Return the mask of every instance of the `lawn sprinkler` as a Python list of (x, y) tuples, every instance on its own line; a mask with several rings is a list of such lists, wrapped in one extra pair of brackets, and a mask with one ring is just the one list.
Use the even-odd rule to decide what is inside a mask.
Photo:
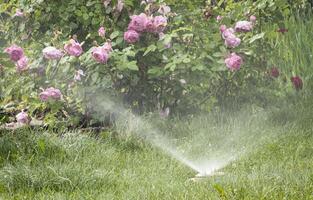
[(205, 181), (209, 179), (217, 176), (221, 176), (225, 174), (224, 172), (218, 171), (210, 171), (212, 170), (205, 172), (201, 172), (197, 174), (194, 178), (190, 178), (189, 180), (195, 182)]

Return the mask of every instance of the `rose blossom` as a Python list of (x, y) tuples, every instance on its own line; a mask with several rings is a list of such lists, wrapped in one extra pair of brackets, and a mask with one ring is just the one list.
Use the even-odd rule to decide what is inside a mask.
[(109, 57), (109, 51), (105, 45), (98, 47), (94, 47), (92, 51), (92, 56), (97, 62), (102, 63), (106, 63), (108, 61)]
[(59, 89), (56, 89), (52, 87), (48, 88), (46, 90), (50, 95), (50, 97), (54, 100), (60, 100), (62, 95)]
[(238, 21), (235, 26), (236, 33), (237, 32), (248, 32), (252, 30), (253, 29), (253, 25), (252, 22), (246, 21)]
[(291, 81), (293, 84), (293, 85), (297, 91), (302, 89), (303, 87), (303, 83), (302, 79), (298, 76), (293, 76), (295, 77), (291, 77)]
[(39, 96), (42, 101), (48, 101), (49, 99), (56, 100), (60, 100), (62, 95), (59, 89), (56, 89), (52, 87), (51, 87), (49, 88), (48, 88), (40, 93)]
[(180, 79), (179, 82), (184, 85), (188, 82), (184, 79)]
[(102, 46), (105, 50), (109, 52), (113, 50), (112, 47), (112, 46), (111, 42), (106, 42), (106, 44), (105, 42), (103, 46)]
[(170, 108), (168, 107), (166, 107), (166, 108), (159, 111), (159, 113), (160, 117), (165, 118), (169, 116), (170, 112)]
[(219, 15), (216, 17), (216, 21), (219, 22), (223, 19), (223, 17)]
[(147, 18), (146, 27), (146, 31), (150, 33), (154, 33), (156, 28), (154, 22), (154, 17), (149, 17)]
[(160, 6), (158, 10), (159, 13), (163, 15), (165, 15), (171, 12), (171, 8), (165, 4), (164, 4)]
[(24, 56), (24, 52), (22, 48), (16, 45), (13, 45), (9, 47), (4, 50), (4, 52), (9, 54), (11, 60), (15, 62), (16, 62)]
[(234, 35), (231, 35), (229, 36), (225, 39), (225, 45), (228, 47), (234, 48), (240, 45), (241, 41), (242, 40)]
[(77, 70), (75, 73), (74, 77), (74, 81), (81, 81), (81, 76), (85, 76), (84, 72), (82, 71), (84, 70)]
[(146, 14), (142, 13), (139, 15), (135, 15), (131, 16), (131, 20), (128, 26), (128, 30), (133, 30), (138, 32), (142, 32), (145, 31), (146, 27), (146, 25), (148, 18)]
[(29, 121), (29, 117), (27, 113), (23, 111), (21, 112), (16, 115), (16, 119), (18, 123), (24, 124), (28, 124), (30, 120)]
[(120, 13), (123, 9), (124, 7), (124, 0), (118, 0), (116, 7), (116, 11)]
[(157, 0), (142, 0), (140, 4), (140, 5), (144, 5), (153, 3)]
[(165, 29), (167, 25), (167, 18), (162, 16), (156, 16), (155, 18), (154, 16), (153, 22), (154, 28), (154, 32), (159, 33), (163, 32)]
[(283, 28), (279, 28), (276, 32), (283, 33), (283, 34), (289, 31), (288, 30), (288, 29)]
[(164, 44), (164, 48), (167, 49), (171, 48), (172, 47), (172, 43), (171, 42), (167, 42), (169, 43)]
[(100, 27), (98, 31), (98, 35), (101, 37), (105, 37), (105, 35), (106, 31), (104, 27)]
[(46, 91), (42, 91), (39, 95), (40, 99), (43, 101), (48, 101), (50, 97), (50, 93)]
[(20, 72), (27, 70), (28, 69), (27, 65), (28, 67), (28, 58), (25, 56), (24, 55), (21, 59), (16, 62), (16, 69), (19, 73)]
[(128, 30), (128, 31), (124, 33), (124, 40), (129, 43), (134, 43), (138, 41), (139, 41), (140, 35), (139, 33), (133, 30)]
[(275, 67), (273, 67), (270, 72), (271, 76), (275, 78), (279, 78), (278, 77), (280, 73), (279, 70)]
[(233, 36), (235, 32), (236, 31), (232, 28), (228, 28), (222, 32), (222, 36), (224, 40), (225, 39), (230, 36)]
[(255, 23), (256, 21), (256, 16), (252, 15), (250, 17), (250, 22)]
[(24, 15), (24, 13), (19, 9), (17, 9), (13, 17), (23, 17)]
[(158, 34), (159, 36), (159, 40), (161, 40), (165, 38), (165, 34), (162, 32)]
[(65, 50), (69, 55), (77, 57), (81, 55), (83, 52), (83, 50), (80, 43), (77, 42), (73, 39), (71, 39), (64, 47)]
[(103, 0), (103, 4), (106, 9), (111, 2), (111, 0)]
[(227, 28), (227, 26), (225, 25), (221, 25), (219, 28), (220, 32), (223, 33)]
[(43, 54), (46, 59), (51, 60), (55, 60), (60, 59), (63, 55), (63, 53), (59, 50), (54, 47), (50, 46), (47, 47), (42, 50), (42, 52)]
[(232, 71), (239, 70), (241, 66), (242, 62), (242, 58), (235, 53), (232, 53), (229, 57), (225, 59), (225, 63), (228, 68)]

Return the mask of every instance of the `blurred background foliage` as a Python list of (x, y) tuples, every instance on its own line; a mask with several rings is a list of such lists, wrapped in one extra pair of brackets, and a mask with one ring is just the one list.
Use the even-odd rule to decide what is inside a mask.
[[(147, 7), (137, 0), (125, 0), (123, 10), (117, 11), (118, 0), (113, 0), (106, 6), (99, 0), (0, 0), (0, 55), (1, 71), (0, 90), (1, 108), (0, 121), (9, 122), (17, 111), (26, 108), (33, 117), (45, 120), (46, 124), (54, 126), (81, 127), (103, 124), (89, 115), (94, 111), (85, 104), (98, 93), (104, 93), (113, 98), (119, 98), (126, 106), (140, 114), (170, 109), (171, 114), (180, 115), (202, 112), (210, 112), (213, 108), (226, 109), (250, 103), (267, 106), (275, 99), (288, 98), (295, 93), (289, 80), (292, 75), (302, 75), (308, 88), (311, 83), (312, 75), (310, 64), (313, 42), (309, 34), (312, 27), (311, 12), (311, 2), (302, 0), (226, 0), (192, 0), (158, 0), (151, 9), (156, 11), (159, 5), (165, 4), (171, 7), (172, 13), (169, 17), (164, 39), (146, 34), (137, 45), (127, 45), (122, 38), (132, 15), (146, 11)], [(225, 47), (219, 31), (219, 26), (224, 23), (229, 27), (241, 20), (248, 20), (251, 15), (257, 16), (257, 22), (253, 31), (242, 36), (242, 45), (236, 51), (244, 57), (244, 65), (240, 71), (233, 73), (225, 67), (224, 60), (231, 51)], [(59, 63), (46, 62), (40, 53), (45, 46), (54, 46), (62, 49), (65, 42), (75, 35), (80, 42), (84, 42), (83, 48), (86, 53), (78, 59), (63, 57)], [(3, 49), (13, 43), (22, 46), (31, 60), (29, 74), (17, 74)], [(107, 40), (111, 40), (114, 50), (107, 65), (98, 64), (91, 59), (90, 47), (103, 44)], [(60, 88), (65, 97), (65, 101), (57, 104), (44, 104), (38, 98), (38, 91), (51, 85)], [(83, 81), (73, 85), (72, 77), (77, 69), (84, 69), (86, 76)], [(270, 76), (271, 67), (278, 67), (282, 75), (277, 79)], [(106, 27), (106, 39), (99, 37), (97, 32), (100, 26)], [(26, 16), (19, 19), (12, 17), (17, 9), (21, 9)], [(220, 23), (215, 20), (218, 15), (224, 17)], [(163, 48), (167, 43), (171, 43), (171, 48)], [(94, 88), (88, 91), (88, 96), (85, 88)], [(281, 33), (282, 29), (289, 30)]]

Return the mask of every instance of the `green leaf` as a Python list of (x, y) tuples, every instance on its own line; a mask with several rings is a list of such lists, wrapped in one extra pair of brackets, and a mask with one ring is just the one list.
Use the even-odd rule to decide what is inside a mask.
[(221, 63), (214, 65), (211, 69), (211, 70), (216, 72), (219, 71), (226, 71), (227, 70), (227, 66), (226, 68), (225, 63), (221, 64), (223, 63)]
[(161, 74), (162, 74), (162, 72), (160, 68), (156, 67), (152, 68), (148, 70), (148, 74), (154, 75), (158, 75), (157, 76)]
[(117, 44), (117, 45), (122, 43), (123, 41), (123, 37), (118, 37), (120, 38), (117, 38), (115, 43)]
[(252, 37), (249, 42), (250, 44), (254, 42), (256, 40), (260, 39), (264, 37), (265, 33), (263, 32), (264, 33), (257, 34)]
[(119, 36), (119, 31), (114, 31), (110, 36), (111, 41), (112, 40), (118, 36)]
[(126, 66), (127, 68), (134, 71), (138, 71), (139, 69), (137, 65), (137, 62), (135, 61), (130, 61), (132, 62), (128, 62)]
[(254, 52), (251, 50), (243, 52), (245, 55), (253, 55)]
[(217, 6), (220, 7), (221, 7), (222, 3), (223, 5), (224, 0), (221, 0), (219, 1)]
[(88, 1), (86, 4), (87, 7), (89, 7), (95, 4), (97, 2), (95, 1)]
[(194, 65), (196, 66), (192, 67), (192, 71), (199, 70), (199, 71), (203, 71), (205, 67), (202, 65)]
[(189, 58), (184, 58), (182, 62), (186, 64), (191, 62), (191, 59)]
[(166, 64), (164, 68), (165, 69), (169, 69), (170, 71), (174, 71), (176, 68), (176, 64), (172, 62), (167, 64)]
[(37, 145), (40, 151), (44, 152), (46, 148), (46, 144), (44, 139), (40, 139), (37, 141)]
[(215, 57), (223, 57), (224, 55), (220, 52), (216, 52), (212, 55)]
[(147, 50), (144, 52), (143, 56), (144, 56), (151, 52), (153, 52), (158, 48), (153, 44), (148, 47), (147, 46)]
[(83, 16), (83, 18), (86, 22), (89, 18), (89, 17), (88, 13), (84, 13)]

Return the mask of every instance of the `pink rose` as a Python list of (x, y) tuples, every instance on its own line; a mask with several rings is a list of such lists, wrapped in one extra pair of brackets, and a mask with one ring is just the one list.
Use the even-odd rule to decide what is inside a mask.
[(140, 4), (140, 5), (144, 5), (153, 3), (157, 0), (142, 0)]
[(171, 48), (172, 47), (172, 43), (171, 42), (167, 42), (169, 43), (164, 44), (164, 48), (167, 49)]
[(248, 32), (252, 30), (253, 29), (253, 25), (252, 22), (246, 21), (238, 21), (235, 26), (236, 33), (237, 32)]
[(279, 70), (277, 69), (279, 68), (273, 67), (270, 71), (270, 75), (275, 78), (278, 78), (280, 74)]
[(188, 82), (184, 79), (180, 79), (179, 82), (183, 85), (184, 85)]
[(158, 12), (163, 15), (166, 15), (171, 12), (171, 8), (165, 4), (164, 4), (160, 6)]
[(106, 9), (111, 2), (111, 0), (103, 0), (103, 4)]
[(303, 87), (303, 83), (302, 79), (298, 76), (293, 76), (295, 77), (291, 77), (291, 81), (293, 84), (293, 85), (297, 91), (301, 90)]
[(92, 52), (92, 56), (97, 62), (102, 63), (106, 63), (108, 61), (109, 57), (109, 51), (105, 45), (104, 46), (96, 47), (93, 48)]
[(131, 16), (131, 21), (128, 26), (128, 30), (133, 30), (139, 32), (144, 32), (146, 28), (146, 24), (148, 19), (147, 15), (143, 13), (139, 14), (141, 15), (135, 15)]
[(219, 28), (220, 32), (223, 33), (227, 28), (227, 26), (225, 25), (221, 25)]
[(224, 40), (225, 39), (230, 36), (233, 36), (235, 32), (236, 31), (232, 28), (228, 28), (222, 32), (222, 36)]
[(62, 95), (59, 89), (56, 89), (52, 87), (48, 88), (46, 90), (48, 93), (50, 98), (52, 98), (54, 100), (60, 100)]
[(241, 66), (243, 61), (242, 62), (242, 58), (235, 53), (232, 53), (229, 57), (225, 59), (225, 63), (228, 68), (232, 71), (239, 70)]
[(39, 96), (42, 101), (48, 101), (50, 97), (50, 93), (47, 91), (42, 91), (39, 95)]
[(146, 27), (146, 31), (150, 33), (154, 33), (156, 28), (154, 22), (154, 17), (149, 17), (147, 18)]
[(165, 34), (162, 32), (160, 33), (159, 34), (159, 40), (161, 40), (165, 38)]
[(256, 21), (256, 16), (252, 15), (250, 17), (250, 22), (255, 23)]
[(98, 31), (98, 35), (101, 37), (105, 37), (105, 35), (106, 31), (104, 27), (100, 27)]
[(276, 32), (283, 33), (283, 34), (289, 31), (288, 30), (288, 29), (283, 28), (279, 28)]
[(62, 96), (62, 95), (59, 89), (56, 89), (52, 87), (51, 87), (49, 88), (48, 88), (42, 92), (41, 92), (39, 96), (42, 101), (48, 101), (49, 99), (56, 100), (60, 100)]
[(137, 32), (133, 30), (129, 30), (125, 32), (124, 35), (124, 40), (128, 43), (134, 43), (138, 41), (139, 41), (140, 37), (140, 34)]
[(51, 60), (55, 60), (60, 59), (63, 55), (63, 53), (59, 50), (54, 47), (50, 46), (45, 48), (42, 51), (43, 54), (45, 58)]
[(17, 9), (13, 17), (23, 17), (24, 15), (24, 13), (19, 9)]
[(112, 50), (112, 46), (111, 42), (106, 42), (102, 47), (103, 49), (109, 52), (111, 52), (113, 49)]
[(242, 40), (234, 35), (231, 35), (229, 36), (225, 39), (225, 45), (228, 47), (234, 48), (240, 45), (241, 41)]
[(156, 18), (155, 16), (153, 20), (154, 28), (154, 32), (159, 33), (163, 32), (165, 29), (167, 25), (167, 18), (162, 16), (156, 16)]
[(9, 54), (11, 60), (15, 62), (16, 62), (21, 59), (24, 55), (24, 52), (22, 48), (16, 45), (13, 45), (9, 47), (4, 50), (4, 52)]
[(223, 17), (219, 15), (216, 17), (216, 21), (219, 22), (223, 19)]
[(80, 43), (77, 42), (73, 39), (71, 39), (64, 47), (65, 50), (69, 55), (77, 57), (81, 55), (83, 52), (83, 50)]
[(20, 72), (27, 70), (28, 69), (27, 65), (28, 67), (28, 58), (25, 56), (24, 55), (21, 59), (16, 62), (16, 69), (19, 73)]
[(159, 113), (160, 117), (165, 118), (169, 116), (170, 112), (170, 108), (168, 107), (166, 107), (166, 108), (159, 111)]
[(75, 73), (74, 77), (74, 81), (81, 81), (81, 76), (85, 76), (84, 72), (82, 71), (84, 70), (77, 70)]
[(28, 114), (25, 112), (23, 111), (21, 112), (16, 115), (16, 119), (18, 123), (24, 124), (28, 124), (30, 120)]
[(118, 0), (116, 7), (116, 11), (120, 13), (123, 9), (124, 7), (124, 0)]

